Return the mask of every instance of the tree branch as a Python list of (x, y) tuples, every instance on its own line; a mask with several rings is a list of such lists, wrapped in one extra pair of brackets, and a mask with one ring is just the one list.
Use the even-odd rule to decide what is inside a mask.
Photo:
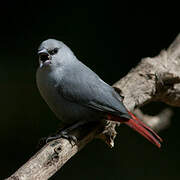
[(173, 114), (172, 110), (168, 108), (165, 109), (155, 116), (152, 116), (144, 114), (140, 109), (136, 109), (134, 112), (136, 116), (157, 132), (158, 132), (165, 129), (169, 127), (171, 118)]
[[(180, 33), (175, 40), (166, 51), (164, 50), (157, 56), (153, 58), (145, 58), (141, 60), (141, 62), (124, 77), (112, 86), (119, 92), (124, 96), (124, 103), (129, 110), (133, 110), (138, 107), (138, 108), (150, 102), (155, 101), (160, 101), (168, 104), (174, 106), (180, 106)], [(65, 139), (61, 139), (53, 141), (47, 144), (9, 178), (7, 180), (45, 180), (49, 178), (61, 168), (66, 162), (89, 142), (95, 137), (103, 139), (110, 147), (114, 147), (114, 139), (116, 135), (115, 126), (116, 128), (117, 123), (106, 121), (108, 122), (93, 123), (85, 127), (76, 130), (71, 133), (76, 135), (78, 139), (78, 144), (73, 146)], [(156, 122), (153, 126), (156, 130), (163, 128), (162, 125), (162, 116), (167, 113), (167, 111), (160, 113), (156, 118)], [(141, 114), (142, 120), (149, 121), (149, 125), (153, 118), (149, 116), (146, 116), (139, 112)], [(170, 116), (171, 112), (167, 115)]]

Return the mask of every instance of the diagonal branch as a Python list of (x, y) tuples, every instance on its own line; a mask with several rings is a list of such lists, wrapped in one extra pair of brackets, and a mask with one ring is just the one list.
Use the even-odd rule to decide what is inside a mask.
[[(180, 33), (175, 40), (166, 51), (164, 49), (158, 56), (151, 58), (145, 58), (141, 60), (141, 62), (124, 77), (116, 83), (115, 82), (114, 86), (124, 97), (124, 103), (129, 110), (133, 110), (137, 107), (140, 107), (152, 101), (160, 101), (168, 104), (174, 106), (180, 106)], [(49, 178), (59, 170), (66, 162), (89, 142), (95, 137), (101, 138), (112, 148), (114, 144), (114, 139), (116, 135), (115, 127), (117, 123), (108, 122), (105, 124), (101, 123), (88, 125), (88, 127), (82, 129), (78, 129), (74, 132), (78, 139), (77, 145), (72, 146), (67, 140), (63, 139), (56, 140), (51, 142), (47, 144), (28, 161), (10, 177), (6, 180), (45, 180)]]

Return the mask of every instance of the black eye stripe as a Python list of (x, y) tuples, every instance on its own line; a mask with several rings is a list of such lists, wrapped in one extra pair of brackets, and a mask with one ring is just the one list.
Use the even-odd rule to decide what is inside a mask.
[(58, 48), (54, 48), (53, 50), (49, 50), (49, 54), (52, 55), (56, 54), (58, 52)]

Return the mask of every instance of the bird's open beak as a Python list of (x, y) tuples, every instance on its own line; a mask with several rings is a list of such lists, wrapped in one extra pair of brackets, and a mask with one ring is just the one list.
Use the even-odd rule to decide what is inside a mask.
[(47, 50), (45, 49), (40, 50), (38, 51), (39, 59), (40, 68), (42, 68), (44, 64), (47, 64), (48, 63), (49, 65), (51, 57)]

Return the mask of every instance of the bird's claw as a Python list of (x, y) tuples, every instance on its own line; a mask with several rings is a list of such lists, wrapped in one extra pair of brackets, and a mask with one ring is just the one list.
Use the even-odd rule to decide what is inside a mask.
[(66, 131), (61, 131), (60, 133), (54, 136), (50, 136), (46, 139), (46, 143), (50, 142), (51, 141), (56, 140), (60, 138), (64, 138), (68, 140), (72, 146), (76, 145), (77, 143), (77, 138), (73, 135), (68, 134)]

